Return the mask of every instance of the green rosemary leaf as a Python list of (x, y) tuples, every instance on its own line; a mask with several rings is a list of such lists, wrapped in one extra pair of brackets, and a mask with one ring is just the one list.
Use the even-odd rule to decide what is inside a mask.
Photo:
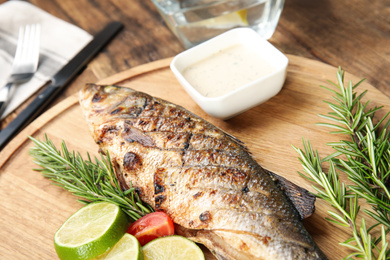
[[(318, 116), (323, 117), (321, 118), (327, 119), (333, 121), (337, 123), (342, 123), (345, 121), (338, 119), (340, 118), (336, 116), (332, 116), (319, 114)], [(348, 120), (347, 119), (343, 117), (344, 120)]]
[(79, 199), (77, 201), (85, 205), (89, 204), (90, 202), (85, 200)]
[[(345, 241), (340, 243), (340, 245), (342, 245), (351, 249), (355, 251), (359, 251), (360, 249), (356, 246), (355, 246), (351, 243), (356, 243), (355, 239), (353, 238), (351, 238)], [(351, 254), (347, 257), (344, 259), (349, 259), (353, 256), (355, 256), (360, 253), (355, 253)]]
[(135, 189), (133, 188), (131, 188), (123, 192), (124, 196), (125, 194), (126, 196), (135, 191)]
[(360, 121), (362, 117), (364, 112), (362, 107), (358, 105), (358, 107), (356, 111), (356, 113), (353, 119), (353, 125), (352, 123), (351, 129), (356, 129), (360, 123)]
[[(364, 79), (366, 78), (362, 79), (353, 86), (354, 91), (355, 89), (356, 88), (367, 79)], [(367, 91), (366, 89), (361, 95), (363, 94), (364, 96), (367, 92)], [(358, 99), (360, 99), (359, 97)]]
[(329, 127), (332, 128), (342, 130), (342, 132), (344, 132), (348, 134), (349, 133), (351, 133), (350, 129), (346, 128), (343, 127), (338, 125), (327, 123), (317, 123), (316, 125)]
[(326, 162), (330, 161), (335, 158), (336, 158), (341, 155), (343, 154), (339, 152), (334, 152), (336, 153), (331, 154), (326, 157), (322, 159), (322, 162)]
[(347, 227), (349, 227), (349, 224), (347, 220), (336, 213), (331, 211), (328, 211), (328, 212), (333, 218), (337, 220), (338, 221), (334, 221), (334, 222), (338, 222), (337, 224)]
[(150, 211), (154, 211), (153, 210), (150, 205), (146, 205), (146, 206), (143, 204), (139, 202), (136, 202), (136, 205), (141, 209), (146, 212)]
[(345, 102), (349, 110), (352, 108), (353, 108), (353, 98), (352, 83), (353, 82), (349, 81), (348, 86), (345, 90), (346, 90), (346, 93)]
[(345, 93), (344, 80), (344, 71), (340, 71), (340, 69), (338, 74), (337, 72), (337, 75), (338, 87), (341, 92), (342, 96), (345, 97)]
[(340, 226), (345, 227), (349, 227), (349, 225), (339, 221), (329, 218), (325, 217), (326, 220)]
[(358, 156), (361, 154), (350, 149), (347, 148), (349, 147), (342, 147), (336, 146), (332, 148), (334, 148), (334, 150), (335, 150), (342, 154), (347, 155), (354, 156)]
[(382, 242), (382, 247), (381, 245), (382, 250), (379, 253), (378, 259), (386, 259), (386, 255), (388, 255), (388, 251), (386, 254), (386, 247), (387, 249), (389, 244), (386, 240), (386, 236), (388, 232), (386, 232), (384, 227), (382, 225), (381, 230), (381, 239), (377, 239)]
[[(375, 124), (373, 123), (375, 114), (381, 107), (369, 108), (370, 101), (361, 102), (367, 91), (358, 94), (354, 91), (363, 81), (354, 84), (350, 81), (344, 85), (344, 77), (345, 73), (340, 67), (337, 76), (337, 83), (329, 82), (336, 90), (327, 87), (321, 86), (333, 94), (332, 98), (334, 103), (326, 101), (331, 111), (326, 115), (318, 115), (322, 118), (330, 121), (333, 123), (318, 123), (317, 125), (329, 127), (338, 130), (329, 133), (345, 134), (349, 139), (337, 142), (327, 143), (335, 151), (323, 159), (319, 157), (318, 151), (314, 151), (309, 142), (303, 139), (304, 150), (294, 147), (297, 152), (304, 171), (297, 173), (316, 184), (312, 186), (317, 197), (326, 201), (339, 212), (329, 212), (330, 218), (325, 218), (332, 223), (351, 229), (351, 238), (339, 244), (354, 250), (345, 259), (355, 258), (374, 259), (390, 259), (390, 250), (387, 236), (390, 232), (390, 152), (389, 129), (390, 123), (389, 112)], [(372, 208), (360, 211), (361, 207), (360, 203), (364, 199)], [(345, 175), (352, 182), (347, 185), (340, 179), (339, 172)], [(371, 218), (376, 222), (367, 228), (365, 217)], [(382, 234), (376, 238), (373, 234), (377, 232), (379, 227)], [(321, 167), (325, 163), (330, 165), (327, 167)], [(359, 216), (361, 223), (356, 223)]]

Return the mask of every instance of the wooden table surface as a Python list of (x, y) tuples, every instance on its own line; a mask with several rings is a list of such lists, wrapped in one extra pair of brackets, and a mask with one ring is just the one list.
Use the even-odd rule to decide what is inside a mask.
[[(390, 0), (351, 0), (347, 1), (337, 0), (287, 0), (275, 33), (269, 41), (280, 50), (285, 53), (317, 60), (336, 67), (340, 66), (348, 72), (365, 79), (390, 98)], [(76, 78), (71, 82), (67, 88), (51, 105), (52, 106), (77, 92), (86, 82), (94, 82), (139, 65), (173, 56), (185, 50), (165, 24), (150, 0), (106, 0), (102, 1), (90, 0), (30, 0), (31, 3), (59, 18), (71, 23), (85, 30), (91, 34), (95, 34), (111, 21), (121, 21), (124, 25), (124, 29), (112, 40), (108, 46), (91, 61), (86, 69)], [(2, 122), (1, 129), (5, 127), (31, 100), (30, 99)], [(6, 1), (0, 0), (0, 4)]]
[[(333, 0), (286, 0), (284, 8), (279, 23), (273, 36), (269, 41), (282, 52), (318, 60), (337, 67), (342, 66), (346, 71), (362, 78), (366, 78), (368, 82), (390, 97), (390, 0), (351, 0), (347, 1)], [(150, 0), (107, 0), (103, 1), (85, 0), (30, 0), (31, 3), (59, 18), (76, 25), (94, 35), (109, 22), (115, 20), (120, 21), (124, 24), (124, 28), (104, 50), (90, 62), (88, 66), (67, 88), (53, 103), (53, 105), (78, 91), (81, 85), (87, 82), (93, 82), (133, 67), (153, 61), (173, 56), (185, 50), (165, 24), (154, 6)], [(31, 100), (23, 105), (3, 121), (1, 128), (5, 127)]]

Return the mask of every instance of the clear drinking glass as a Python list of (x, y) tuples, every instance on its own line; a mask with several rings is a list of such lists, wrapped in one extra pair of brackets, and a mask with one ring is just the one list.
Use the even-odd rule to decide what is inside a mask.
[(270, 38), (274, 32), (278, 22), (284, 4), (284, 0), (151, 0), (155, 5), (168, 26), (187, 49), (231, 29), (241, 27), (248, 27), (253, 29), (261, 36), (266, 39)]

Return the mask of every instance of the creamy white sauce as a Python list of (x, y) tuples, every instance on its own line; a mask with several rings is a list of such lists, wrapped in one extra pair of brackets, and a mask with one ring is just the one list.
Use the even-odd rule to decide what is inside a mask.
[(252, 49), (242, 44), (238, 44), (222, 50), (191, 65), (184, 69), (183, 75), (187, 80), (198, 92), (207, 97), (216, 97), (224, 95), (257, 79), (271, 73), (274, 69), (272, 65), (261, 57), (259, 53)]

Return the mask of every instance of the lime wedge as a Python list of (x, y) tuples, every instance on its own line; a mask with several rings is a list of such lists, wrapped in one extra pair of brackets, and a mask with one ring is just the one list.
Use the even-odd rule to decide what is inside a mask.
[(191, 23), (190, 26), (198, 27), (202, 26), (207, 27), (224, 29), (225, 28), (230, 28), (240, 26), (248, 26), (247, 15), (247, 11), (246, 9), (242, 9), (242, 10), (234, 12), (224, 15), (221, 16), (208, 19), (197, 22)]
[(127, 233), (115, 244), (115, 245), (111, 250), (96, 258), (93, 260), (143, 260), (143, 257), (142, 248), (140, 244), (137, 239), (133, 236)]
[(91, 259), (104, 253), (114, 246), (124, 234), (128, 226), (128, 221), (125, 214), (117, 205), (106, 202), (101, 202), (97, 203), (92, 203), (82, 208), (71, 216), (60, 228), (56, 233), (54, 237), (54, 242), (56, 251), (60, 259), (65, 260)]
[(172, 236), (162, 237), (154, 240), (150, 242), (143, 247), (144, 256), (144, 260), (180, 260), (184, 259), (189, 260), (205, 260), (204, 255), (201, 249), (192, 241), (186, 238), (181, 236), (174, 235)]

